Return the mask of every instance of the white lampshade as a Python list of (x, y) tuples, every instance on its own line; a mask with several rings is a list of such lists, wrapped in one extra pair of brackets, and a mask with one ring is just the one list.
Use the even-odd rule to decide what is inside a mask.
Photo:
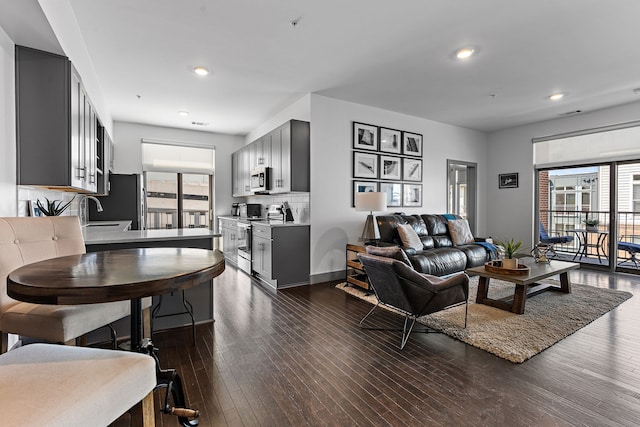
[(377, 211), (385, 211), (387, 207), (386, 204), (386, 199), (387, 195), (383, 192), (363, 192), (359, 193), (356, 193), (356, 197), (355, 202), (356, 211), (368, 211), (372, 212)]
[(380, 192), (363, 192), (361, 193), (356, 193), (356, 198), (355, 203), (356, 207), (356, 211), (369, 211), (370, 213), (367, 218), (362, 235), (362, 240), (366, 242), (368, 241), (381, 239), (377, 223), (373, 217), (373, 211), (386, 211), (386, 193)]

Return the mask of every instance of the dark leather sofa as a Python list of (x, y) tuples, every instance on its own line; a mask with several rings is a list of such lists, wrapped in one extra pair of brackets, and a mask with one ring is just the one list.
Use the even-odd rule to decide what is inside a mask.
[[(490, 251), (482, 245), (474, 244), (469, 244), (454, 246), (447, 226), (448, 218), (444, 215), (431, 214), (413, 215), (394, 214), (377, 216), (376, 218), (381, 237), (379, 242), (380, 246), (401, 246), (406, 253), (414, 269), (420, 272), (437, 276), (442, 276), (463, 271), (467, 268), (480, 266), (492, 259)], [(404, 247), (397, 230), (398, 224), (410, 224), (423, 243), (423, 250), (417, 251), (411, 248)], [(476, 241), (483, 241), (486, 239), (476, 239)]]

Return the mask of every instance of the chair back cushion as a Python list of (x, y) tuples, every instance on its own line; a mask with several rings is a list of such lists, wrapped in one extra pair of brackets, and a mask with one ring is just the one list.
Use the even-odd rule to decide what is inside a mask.
[(24, 265), (52, 258), (69, 255), (82, 254), (86, 251), (81, 227), (78, 216), (57, 216), (53, 217), (6, 217), (0, 218), (0, 312), (18, 302), (7, 295), (7, 276), (14, 270)]
[(411, 262), (402, 248), (396, 246), (390, 247), (385, 247), (371, 246), (369, 245), (364, 247), (367, 254), (390, 258), (395, 259), (404, 263), (409, 266), (411, 266)]

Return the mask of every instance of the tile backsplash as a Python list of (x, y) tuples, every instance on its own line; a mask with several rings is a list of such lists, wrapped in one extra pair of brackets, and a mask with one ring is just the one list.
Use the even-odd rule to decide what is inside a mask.
[[(295, 221), (306, 223), (308, 223), (310, 219), (310, 212), (309, 193), (287, 193), (289, 194), (266, 195), (251, 196), (246, 198), (247, 203), (260, 203), (265, 211), (269, 204), (281, 204), (285, 201), (287, 201), (291, 209)], [(267, 215), (264, 211), (263, 214)]]
[[(72, 200), (76, 194), (76, 193), (58, 191), (24, 186), (18, 186), (18, 216), (30, 216), (30, 202), (35, 204), (38, 199), (42, 204), (46, 205), (46, 201), (47, 197), (51, 201), (58, 200), (63, 205)], [(79, 203), (82, 199), (81, 195), (77, 195), (75, 199), (62, 215), (77, 216), (83, 217), (79, 211)]]

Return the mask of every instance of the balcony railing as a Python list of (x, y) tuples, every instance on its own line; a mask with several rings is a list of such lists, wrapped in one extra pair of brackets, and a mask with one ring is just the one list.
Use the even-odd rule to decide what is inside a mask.
[[(585, 263), (607, 265), (609, 256), (609, 239), (613, 237), (610, 234), (609, 211), (586, 211), (546, 210), (540, 212), (540, 220), (550, 236), (562, 236), (567, 235), (574, 236), (574, 240), (569, 243), (555, 245), (555, 249), (561, 259), (578, 260)], [(640, 212), (618, 212), (617, 219), (617, 241), (636, 243), (640, 244)], [(638, 269), (638, 265), (631, 261), (625, 261), (630, 257), (630, 253), (619, 249), (616, 255), (616, 263), (624, 267)], [(597, 232), (579, 232), (574, 230), (586, 230), (585, 219), (598, 219)]]

